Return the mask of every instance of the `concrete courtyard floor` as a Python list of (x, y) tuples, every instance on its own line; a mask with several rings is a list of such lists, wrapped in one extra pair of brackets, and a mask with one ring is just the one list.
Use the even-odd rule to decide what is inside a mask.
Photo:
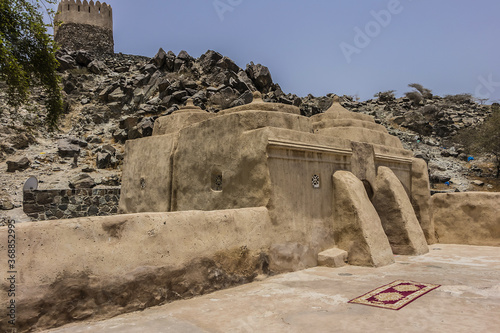
[[(500, 247), (486, 247), (437, 244), (430, 246), (430, 253), (419, 257), (397, 256), (395, 264), (379, 268), (348, 266), (336, 269), (320, 267), (273, 277), (260, 281), (188, 300), (178, 301), (162, 306), (120, 316), (100, 322), (89, 322), (74, 324), (49, 331), (55, 333), (105, 332), (109, 333), (128, 332), (194, 332), (375, 332), (500, 332)], [(443, 285), (397, 311), (347, 303), (351, 299), (396, 280), (404, 280)]]

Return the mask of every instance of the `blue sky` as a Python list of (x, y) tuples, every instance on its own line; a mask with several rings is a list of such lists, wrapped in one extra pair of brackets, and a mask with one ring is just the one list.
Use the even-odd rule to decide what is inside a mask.
[(193, 56), (198, 57), (210, 48), (232, 59), (243, 69), (250, 60), (270, 68), (274, 82), (279, 83), (285, 93), (294, 93), (300, 96), (311, 94), (319, 96), (329, 93), (357, 95), (364, 101), (380, 91), (395, 90), (398, 97), (411, 89), (406, 86), (410, 83), (420, 83), (439, 95), (468, 93), (492, 100), (500, 100), (500, 0), (381, 0), (361, 1), (336, 0), (158, 0), (138, 1), (126, 0), (110, 0), (106, 2), (113, 7), (115, 52), (154, 56), (160, 47), (177, 53), (183, 49)]

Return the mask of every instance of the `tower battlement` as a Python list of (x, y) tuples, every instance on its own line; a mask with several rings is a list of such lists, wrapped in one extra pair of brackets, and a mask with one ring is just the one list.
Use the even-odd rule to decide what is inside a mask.
[(71, 23), (80, 24), (86, 24), (101, 27), (113, 31), (113, 18), (111, 6), (104, 2), (96, 1), (98, 2), (84, 0), (83, 2), (80, 0), (62, 0), (59, 4), (57, 13), (55, 17), (55, 22), (60, 22), (63, 24)]
[(62, 47), (70, 49), (83, 49), (88, 51), (112, 53), (114, 48), (113, 37), (113, 14), (111, 6), (104, 2), (89, 0), (61, 0), (58, 6), (58, 10), (54, 20), (57, 24), (54, 29), (55, 39)]

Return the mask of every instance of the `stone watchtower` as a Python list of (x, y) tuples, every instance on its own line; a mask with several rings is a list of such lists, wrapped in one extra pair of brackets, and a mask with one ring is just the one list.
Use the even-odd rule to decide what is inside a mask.
[(70, 50), (85, 50), (96, 54), (105, 53), (110, 54), (114, 53), (113, 26), (113, 19), (111, 6), (105, 3), (83, 0), (62, 0), (59, 5), (57, 13), (55, 17), (56, 26), (54, 30), (55, 41), (63, 48)]

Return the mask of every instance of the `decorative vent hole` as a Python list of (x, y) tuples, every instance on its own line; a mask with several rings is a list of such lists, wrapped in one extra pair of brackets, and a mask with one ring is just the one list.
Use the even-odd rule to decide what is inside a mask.
[(312, 180), (312, 185), (314, 189), (319, 189), (320, 187), (320, 177), (317, 175), (313, 175)]

